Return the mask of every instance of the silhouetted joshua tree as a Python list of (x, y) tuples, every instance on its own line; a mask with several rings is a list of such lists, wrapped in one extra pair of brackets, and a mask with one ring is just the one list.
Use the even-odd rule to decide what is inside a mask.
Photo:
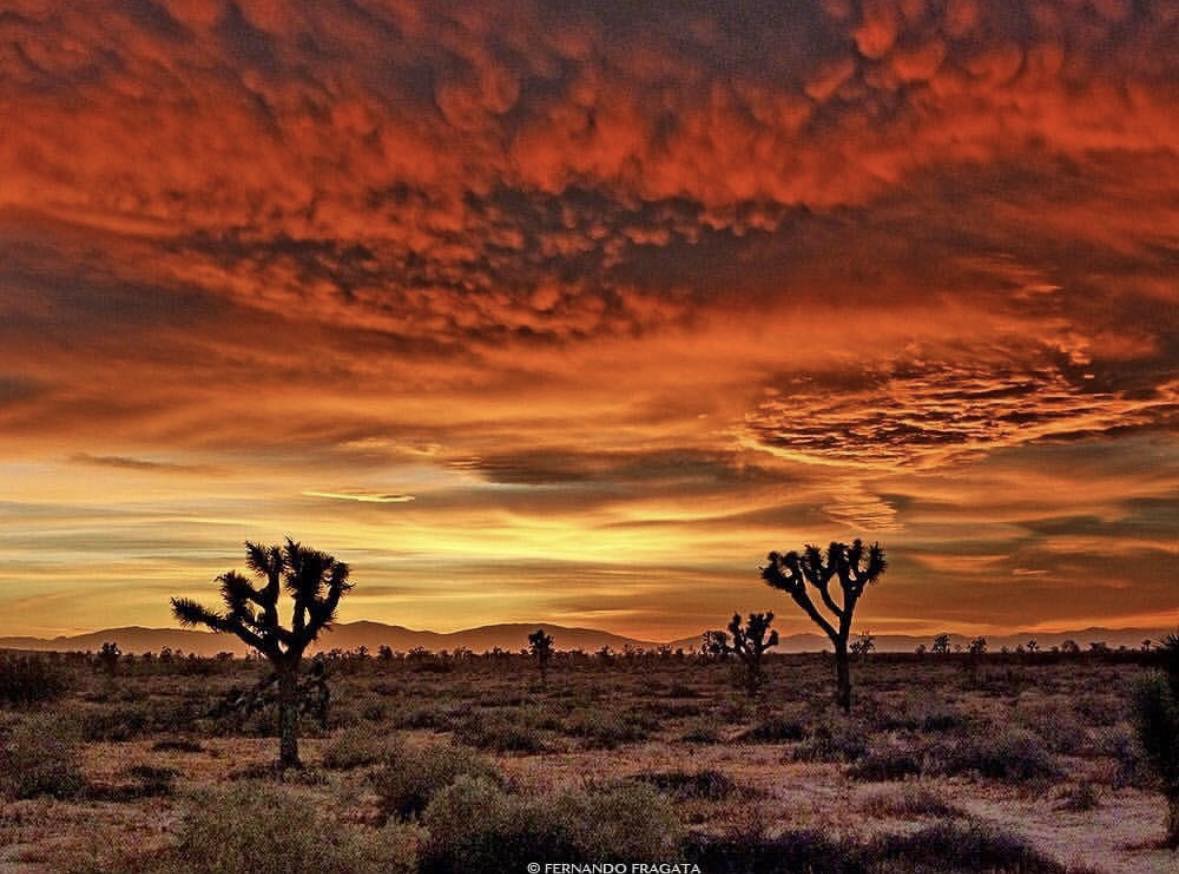
[[(825, 553), (815, 546), (806, 546), (801, 554), (795, 551), (785, 553), (771, 552), (768, 557), (768, 565), (761, 569), (762, 578), (772, 587), (787, 592), (795, 602), (828, 637), (834, 646), (837, 675), (837, 703), (846, 713), (851, 708), (851, 686), (848, 645), (855, 609), (867, 586), (878, 579), (888, 569), (884, 551), (878, 543), (866, 548), (859, 538), (850, 545), (832, 541)], [(824, 615), (811, 597), (808, 586), (817, 592), (830, 616)], [(840, 604), (832, 595), (830, 582), (834, 579), (838, 582), (841, 593)]]
[(1179, 634), (1172, 634), (1159, 643), (1165, 654), (1165, 674), (1156, 674), (1141, 681), (1136, 691), (1135, 710), (1138, 739), (1168, 801), (1169, 810), (1166, 842), (1169, 847), (1179, 848)]
[(749, 695), (755, 695), (763, 683), (762, 658), (766, 650), (778, 645), (779, 637), (777, 630), (769, 630), (774, 617), (773, 612), (749, 614), (743, 629), (740, 613), (735, 613), (727, 628), (732, 639), (731, 649), (741, 661), (745, 669), (744, 684)]
[(940, 655), (945, 655), (950, 653), (951, 649), (951, 636), (947, 633), (940, 633), (933, 640), (931, 648), (932, 653)]
[[(299, 665), (305, 651), (334, 620), (340, 599), (351, 589), (348, 565), (327, 554), (301, 545), (288, 538), (284, 546), (267, 546), (246, 542), (246, 564), (261, 583), (257, 586), (234, 570), (217, 577), (226, 612), (215, 612), (188, 598), (172, 598), (173, 615), (184, 626), (204, 625), (216, 632), (232, 633), (270, 661), (275, 675), (280, 743), (279, 767), (298, 767)], [(283, 588), (294, 601), (290, 629), (282, 627), (277, 607)]]
[(529, 650), (535, 659), (541, 675), (542, 684), (547, 683), (547, 669), (553, 654), (553, 637), (545, 633), (543, 629), (537, 629), (536, 631), (528, 635)]
[(101, 646), (98, 656), (98, 660), (108, 675), (113, 677), (117, 672), (119, 660), (122, 653), (116, 642), (104, 642)]
[(731, 649), (727, 632), (723, 630), (707, 630), (702, 634), (701, 653), (705, 658), (722, 662), (730, 653)]
[(861, 659), (867, 658), (875, 649), (875, 637), (869, 632), (866, 631), (861, 633), (855, 641), (851, 643), (849, 648), (851, 653)]

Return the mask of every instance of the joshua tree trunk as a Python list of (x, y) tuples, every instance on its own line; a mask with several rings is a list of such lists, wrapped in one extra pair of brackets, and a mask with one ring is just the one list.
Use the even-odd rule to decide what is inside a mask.
[(835, 640), (835, 654), (837, 673), (837, 691), (836, 700), (837, 704), (845, 713), (850, 712), (851, 704), (851, 684), (848, 647), (845, 639)]
[(278, 672), (278, 714), (280, 741), (280, 751), (279, 764), (281, 768), (301, 768), (298, 750), (298, 728), (299, 708), (297, 667), (282, 666)]

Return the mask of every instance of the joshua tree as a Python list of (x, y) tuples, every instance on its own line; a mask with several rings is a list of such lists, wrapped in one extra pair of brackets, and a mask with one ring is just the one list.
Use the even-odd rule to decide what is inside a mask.
[(547, 682), (547, 669), (553, 654), (553, 638), (541, 628), (528, 635), (529, 650), (536, 660), (541, 676), (542, 684)]
[(1136, 694), (1136, 718), (1138, 738), (1149, 762), (1159, 779), (1169, 807), (1166, 844), (1179, 849), (1179, 634), (1172, 634), (1159, 643), (1166, 654), (1166, 674), (1156, 674), (1141, 681)]
[(1072, 655), (1076, 655), (1080, 653), (1080, 647), (1073, 639), (1067, 639), (1060, 646), (1060, 651), (1065, 654)]
[(988, 643), (985, 637), (979, 636), (971, 640), (968, 651), (971, 656), (975, 658), (982, 656), (987, 652)]
[(122, 653), (116, 642), (104, 642), (101, 647), (98, 657), (100, 663), (107, 674), (113, 677), (117, 673), (119, 659)]
[(777, 630), (769, 630), (774, 617), (773, 612), (749, 614), (744, 628), (742, 628), (740, 613), (735, 613), (728, 627), (732, 640), (731, 650), (739, 657), (745, 668), (744, 684), (749, 695), (756, 695), (763, 681), (762, 658), (765, 651), (778, 645), (779, 637)]
[[(285, 545), (268, 547), (249, 542), (245, 544), (247, 565), (260, 582), (257, 587), (235, 570), (217, 577), (225, 612), (213, 611), (188, 598), (172, 598), (173, 615), (185, 626), (203, 625), (215, 631), (232, 633), (271, 662), (278, 691), (277, 700), (280, 743), (279, 767), (298, 767), (299, 665), (305, 651), (333, 621), (340, 600), (351, 588), (348, 565), (327, 554), (308, 548), (288, 538)], [(293, 601), (290, 629), (282, 627), (278, 611), (279, 596), (284, 588)]]
[(723, 630), (708, 630), (703, 633), (702, 637), (701, 652), (705, 657), (720, 661), (725, 659), (730, 652), (727, 632)]
[(865, 631), (858, 636), (857, 640), (851, 643), (850, 648), (851, 653), (862, 659), (866, 658), (869, 654), (875, 650), (875, 637), (869, 632)]
[[(878, 579), (888, 567), (884, 551), (878, 543), (866, 548), (859, 538), (850, 545), (832, 541), (825, 553), (814, 546), (807, 545), (801, 554), (795, 551), (786, 553), (770, 552), (767, 565), (761, 571), (763, 579), (772, 587), (787, 592), (795, 602), (828, 637), (834, 646), (837, 672), (837, 704), (846, 712), (851, 710), (851, 686), (848, 645), (855, 609), (867, 586)], [(823, 605), (831, 616), (824, 615), (809, 593), (808, 585), (820, 594)], [(841, 604), (833, 598), (830, 585), (833, 578), (838, 581), (841, 592)]]
[(1039, 645), (1037, 640), (1033, 639), (1029, 639), (1026, 643), (1025, 647), (1026, 651), (1034, 655), (1039, 651)]
[(949, 654), (951, 647), (951, 639), (949, 633), (941, 633), (934, 638), (931, 647), (931, 651), (935, 654), (944, 655)]

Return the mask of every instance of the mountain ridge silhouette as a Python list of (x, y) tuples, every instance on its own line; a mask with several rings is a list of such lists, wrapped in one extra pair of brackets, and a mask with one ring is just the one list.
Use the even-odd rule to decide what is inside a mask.
[[(315, 647), (318, 652), (334, 649), (351, 650), (363, 645), (374, 654), (382, 644), (403, 652), (420, 646), (432, 651), (462, 647), (481, 653), (497, 647), (514, 652), (527, 646), (527, 634), (541, 627), (554, 638), (554, 647), (559, 650), (581, 649), (589, 653), (605, 646), (619, 652), (627, 646), (649, 650), (662, 645), (690, 650), (699, 648), (700, 634), (665, 642), (638, 639), (593, 628), (563, 626), (551, 623), (502, 623), (449, 632), (422, 630), (368, 620), (336, 624)], [(243, 655), (247, 648), (233, 635), (173, 628), (127, 626), (48, 638), (32, 636), (0, 636), (0, 649), (35, 651), (97, 651), (104, 642), (112, 641), (128, 653), (157, 652), (164, 647), (205, 656), (225, 652)], [(1112, 648), (1124, 645), (1137, 649), (1144, 639), (1158, 640), (1172, 629), (1156, 628), (1115, 629), (1094, 627), (1051, 633), (1024, 631), (1001, 635), (986, 635), (990, 652), (1036, 640), (1043, 651), (1072, 638), (1085, 650), (1092, 641), (1102, 641)], [(826, 637), (807, 633), (783, 634), (775, 652), (782, 653), (825, 651), (828, 647)], [(876, 649), (882, 652), (911, 652), (919, 644), (930, 645), (933, 635), (883, 635), (875, 635)], [(951, 633), (951, 646), (966, 646), (973, 636)]]

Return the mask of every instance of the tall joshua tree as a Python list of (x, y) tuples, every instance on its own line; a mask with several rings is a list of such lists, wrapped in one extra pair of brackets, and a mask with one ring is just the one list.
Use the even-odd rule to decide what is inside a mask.
[[(280, 741), (279, 767), (298, 767), (299, 664), (307, 648), (334, 619), (340, 599), (351, 589), (348, 565), (327, 554), (301, 545), (288, 538), (283, 546), (264, 546), (246, 541), (246, 565), (258, 580), (258, 586), (234, 570), (216, 577), (225, 611), (215, 612), (188, 598), (172, 598), (172, 609), (177, 620), (184, 626), (205, 626), (216, 632), (233, 634), (270, 661), (273, 667), (277, 686), (278, 722)], [(282, 627), (278, 610), (279, 597), (284, 588), (293, 601), (290, 628)]]
[[(851, 708), (851, 686), (849, 656), (849, 641), (856, 607), (867, 586), (878, 579), (888, 567), (884, 551), (878, 543), (867, 548), (859, 538), (850, 545), (833, 541), (825, 552), (808, 544), (802, 552), (769, 552), (767, 565), (761, 569), (762, 578), (772, 587), (787, 592), (808, 617), (827, 635), (834, 647), (837, 672), (837, 703), (846, 713)], [(832, 594), (832, 580), (837, 581), (840, 589), (839, 603)], [(819, 595), (825, 614), (811, 596), (812, 589)]]
[(529, 648), (537, 663), (541, 676), (542, 684), (547, 682), (547, 669), (553, 653), (553, 637), (547, 634), (541, 628), (528, 635)]

